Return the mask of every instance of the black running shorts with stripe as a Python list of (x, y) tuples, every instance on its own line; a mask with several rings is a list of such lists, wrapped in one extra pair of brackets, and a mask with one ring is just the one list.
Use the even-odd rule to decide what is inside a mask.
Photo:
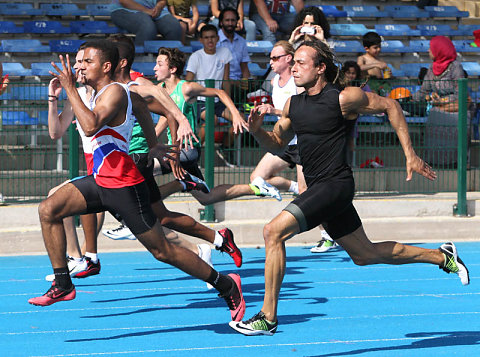
[(142, 234), (152, 229), (157, 219), (151, 207), (148, 188), (145, 182), (142, 182), (137, 185), (119, 188), (105, 188), (97, 185), (92, 175), (70, 181), (81, 192), (85, 199), (87, 204), (87, 213), (94, 213), (106, 211), (111, 212), (114, 217), (118, 215), (122, 217), (125, 223), (134, 235)]
[(300, 232), (307, 231), (322, 224), (325, 229), (332, 239), (338, 239), (353, 232), (361, 226), (361, 221), (352, 203), (354, 195), (355, 187), (353, 176), (349, 176), (344, 178), (337, 178), (322, 182), (314, 183), (303, 193), (291, 202), (284, 210), (291, 213), (297, 221), (300, 227)]

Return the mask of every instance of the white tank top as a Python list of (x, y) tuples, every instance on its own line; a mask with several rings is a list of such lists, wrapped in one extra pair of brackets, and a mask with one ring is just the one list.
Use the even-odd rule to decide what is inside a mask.
[[(272, 99), (275, 109), (283, 110), (286, 102), (290, 97), (297, 94), (297, 86), (295, 85), (293, 76), (291, 76), (287, 83), (282, 87), (279, 84), (280, 75), (276, 74), (273, 79)], [(297, 137), (295, 136), (289, 143), (288, 145), (293, 145), (297, 144)]]

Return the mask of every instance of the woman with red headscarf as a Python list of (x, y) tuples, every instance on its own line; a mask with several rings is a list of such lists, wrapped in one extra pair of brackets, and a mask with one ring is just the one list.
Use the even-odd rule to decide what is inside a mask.
[(452, 167), (455, 165), (457, 158), (457, 133), (458, 111), (458, 88), (457, 79), (465, 77), (465, 73), (461, 64), (457, 59), (457, 52), (451, 40), (444, 36), (435, 36), (430, 42), (429, 55), (433, 62), (426, 74), (420, 90), (413, 96), (416, 100), (427, 99), (432, 105), (427, 122), (425, 136), (426, 156), (427, 162), (435, 166)]

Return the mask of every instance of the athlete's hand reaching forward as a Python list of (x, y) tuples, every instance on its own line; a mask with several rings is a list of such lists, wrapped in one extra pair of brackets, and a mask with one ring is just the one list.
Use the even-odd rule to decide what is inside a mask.
[(262, 125), (264, 117), (267, 112), (267, 107), (257, 106), (257, 102), (254, 102), (254, 106), (251, 110), (248, 119), (249, 130), (252, 134), (258, 131)]
[(421, 175), (430, 180), (435, 180), (437, 177), (436, 172), (425, 162), (421, 158), (415, 155), (406, 161), (407, 176), (406, 181), (412, 180), (413, 172), (416, 172)]

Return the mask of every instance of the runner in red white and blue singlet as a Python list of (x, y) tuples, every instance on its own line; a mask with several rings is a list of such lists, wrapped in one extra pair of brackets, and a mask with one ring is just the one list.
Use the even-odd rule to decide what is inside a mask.
[(90, 108), (92, 111), (95, 107), (97, 98), (103, 93), (105, 89), (111, 85), (120, 85), (127, 92), (128, 102), (125, 121), (120, 125), (113, 127), (106, 125), (101, 128), (98, 132), (91, 137), (93, 156), (93, 174), (96, 182), (99, 186), (107, 188), (116, 188), (133, 186), (145, 180), (128, 154), (134, 119), (132, 115), (132, 106), (128, 86), (117, 82), (113, 82), (102, 88), (90, 101)]

